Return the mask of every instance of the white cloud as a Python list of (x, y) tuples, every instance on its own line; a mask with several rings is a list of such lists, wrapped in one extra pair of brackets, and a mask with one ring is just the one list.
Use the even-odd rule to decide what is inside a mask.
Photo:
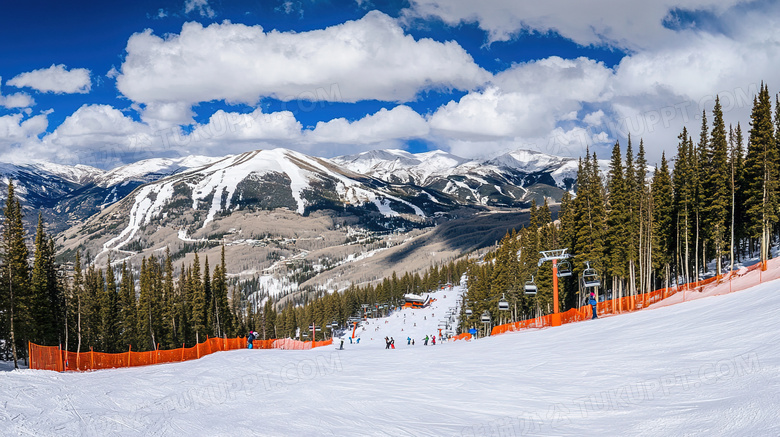
[(402, 105), (389, 110), (384, 108), (374, 114), (370, 114), (351, 123), (344, 118), (333, 119), (327, 122), (318, 122), (314, 130), (307, 132), (306, 136), (309, 141), (320, 143), (333, 143), (363, 145), (371, 144), (375, 145), (388, 142), (396, 144), (401, 140), (427, 136), (429, 130), (427, 122), (417, 113), (407, 106)]
[(555, 32), (583, 46), (604, 44), (633, 50), (645, 49), (676, 38), (676, 32), (666, 28), (663, 24), (672, 8), (698, 10), (707, 10), (720, 13), (737, 4), (741, 0), (661, 0), (657, 1), (635, 0), (598, 0), (586, 2), (575, 2), (564, 0), (555, 0), (531, 2), (512, 0), (485, 0), (477, 2), (470, 0), (411, 0), (411, 7), (403, 12), (409, 18), (438, 18), (451, 25), (475, 22), (487, 32), (491, 41), (505, 40), (522, 31)]
[(107, 105), (83, 105), (67, 118), (50, 134), (45, 136), (42, 141), (45, 148), (44, 155), (63, 163), (80, 163), (102, 168), (109, 168), (125, 162), (131, 162), (160, 154), (161, 150), (160, 142), (153, 139), (153, 134), (147, 125), (133, 120), (117, 109)]
[(7, 84), (20, 88), (25, 87), (32, 88), (41, 92), (66, 93), (87, 93), (91, 90), (90, 70), (82, 68), (75, 68), (68, 71), (65, 65), (60, 64), (44, 69), (40, 69), (20, 74), (8, 81)]
[(602, 64), (586, 58), (567, 60), (557, 57), (552, 57), (537, 61), (517, 65), (496, 75), (492, 85), (483, 91), (471, 92), (456, 102), (450, 102), (436, 111), (430, 118), (431, 127), (439, 134), (461, 139), (486, 139), (502, 137), (516, 137), (537, 138), (555, 130), (559, 121), (572, 119), (572, 112), (578, 112), (583, 101), (594, 102), (604, 101), (610, 97), (609, 86), (612, 71)]
[(583, 122), (591, 126), (597, 126), (602, 124), (602, 121), (605, 115), (603, 110), (599, 109), (598, 111), (592, 112), (583, 117)]
[(188, 14), (194, 11), (196, 11), (201, 17), (212, 18), (215, 16), (214, 10), (210, 7), (207, 0), (185, 0), (185, 13)]
[(40, 159), (42, 147), (38, 136), (44, 133), (48, 126), (48, 115), (51, 111), (48, 111), (28, 118), (22, 113), (0, 116), (0, 162), (28, 162), (35, 159)]
[[(35, 105), (35, 101), (29, 94), (25, 93), (16, 93), (4, 96), (0, 91), (0, 107), (4, 107), (9, 109), (14, 108), (29, 108)], [(0, 77), (0, 85), (2, 82), (2, 77)]]
[(254, 104), (262, 97), (269, 96), (285, 101), (298, 100), (354, 102), (369, 99), (388, 101), (408, 101), (414, 99), (418, 92), (430, 89), (473, 89), (490, 78), (490, 74), (476, 65), (470, 55), (455, 42), (442, 43), (429, 39), (416, 40), (403, 32), (395, 20), (374, 10), (359, 20), (347, 22), (324, 29), (298, 33), (292, 32), (264, 31), (261, 27), (225, 22), (204, 27), (197, 23), (185, 23), (180, 33), (158, 38), (150, 30), (135, 34), (128, 40), (126, 57), (117, 80), (118, 90), (135, 102), (145, 104), (194, 103), (218, 100)]

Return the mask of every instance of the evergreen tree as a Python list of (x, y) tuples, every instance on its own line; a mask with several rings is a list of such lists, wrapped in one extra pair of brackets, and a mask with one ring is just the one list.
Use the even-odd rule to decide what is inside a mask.
[(120, 289), (119, 336), (119, 341), (122, 351), (126, 348), (138, 348), (137, 321), (137, 303), (134, 284), (131, 272), (127, 264), (124, 260), (121, 269)]
[(177, 337), (176, 302), (176, 298), (174, 277), (174, 273), (169, 249), (166, 247), (164, 274), (162, 293), (163, 297), (162, 320), (163, 341), (167, 348), (174, 348), (179, 347), (181, 343)]
[(13, 180), (8, 181), (8, 192), (4, 214), (2, 247), (3, 251), (2, 265), (4, 300), (4, 313), (8, 320), (9, 343), (15, 368), (18, 368), (19, 351), (23, 352), (23, 356), (27, 361), (26, 342), (34, 336), (32, 297), (30, 291), (28, 256), (28, 251), (25, 241), (26, 234), (23, 226), (21, 205), (15, 195)]
[(772, 119), (771, 103), (767, 86), (762, 84), (759, 96), (755, 98), (751, 116), (751, 128), (748, 143), (747, 155), (745, 161), (745, 205), (747, 212), (747, 227), (748, 235), (752, 238), (758, 239), (760, 243), (760, 257), (762, 262), (767, 260), (769, 256), (770, 234), (774, 224), (778, 221), (777, 213), (778, 203), (777, 195), (778, 187), (778, 151), (775, 145), (774, 130)]
[(119, 339), (117, 335), (117, 328), (119, 324), (119, 307), (117, 290), (115, 276), (109, 255), (107, 262), (105, 281), (106, 286), (101, 298), (101, 324), (100, 328), (102, 332), (103, 344), (102, 350), (105, 352), (114, 353), (119, 352)]
[(729, 214), (730, 197), (728, 158), (728, 146), (724, 121), (721, 106), (717, 96), (713, 113), (713, 129), (710, 141), (706, 187), (706, 205), (705, 209), (707, 221), (706, 228), (711, 236), (716, 254), (716, 274), (722, 274), (722, 259), (726, 240), (727, 221)]
[(35, 247), (32, 275), (30, 280), (32, 329), (29, 340), (38, 344), (47, 345), (57, 344), (59, 339), (58, 333), (61, 329), (60, 316), (62, 310), (59, 300), (59, 294), (56, 273), (52, 276), (54, 261), (49, 240), (44, 230), (42, 215), (39, 212), (35, 241)]
[(653, 268), (662, 270), (660, 277), (667, 279), (667, 286), (670, 279), (670, 273), (671, 265), (674, 261), (675, 245), (674, 239), (675, 231), (673, 224), (674, 209), (671, 178), (665, 154), (662, 152), (661, 167), (654, 172), (652, 184), (653, 207), (653, 249), (654, 253), (653, 260)]
[(207, 303), (205, 299), (203, 284), (201, 277), (200, 264), (198, 255), (196, 252), (190, 272), (189, 285), (192, 298), (191, 303), (191, 328), (196, 337), (197, 343), (206, 339), (206, 313)]
[(623, 169), (623, 163), (619, 144), (617, 141), (613, 147), (607, 185), (607, 218), (606, 223), (607, 229), (606, 236), (607, 240), (606, 251), (608, 269), (604, 273), (613, 277), (612, 286), (617, 293), (621, 288), (628, 273), (627, 269), (629, 241), (636, 236), (628, 231), (631, 224), (630, 216), (631, 212), (628, 199), (629, 194)]
[(678, 145), (677, 158), (673, 173), (674, 213), (675, 239), (676, 254), (678, 260), (676, 264), (680, 266), (678, 274), (682, 277), (681, 283), (690, 281), (690, 261), (689, 256), (690, 250), (689, 243), (691, 232), (691, 215), (693, 199), (693, 190), (690, 182), (693, 177), (690, 162), (690, 153), (692, 149), (691, 141), (685, 126), (682, 132), (678, 137), (680, 141)]

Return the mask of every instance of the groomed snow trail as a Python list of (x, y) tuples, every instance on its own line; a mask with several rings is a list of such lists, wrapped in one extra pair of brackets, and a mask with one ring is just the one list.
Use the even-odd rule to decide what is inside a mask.
[[(777, 280), (741, 292), (548, 329), (511, 333), (481, 340), (422, 346), (418, 338), (434, 333), (426, 326), (416, 333), (416, 346), (406, 346), (406, 329), (396, 332), (396, 350), (385, 350), (383, 339), (401, 319), (391, 315), (387, 325), (378, 320), (382, 333), (367, 328), (359, 345), (346, 344), (344, 352), (328, 346), (310, 351), (244, 350), (218, 353), (190, 362), (77, 374), (26, 370), (0, 373), (0, 435), (71, 435), (279, 436), (488, 436), (492, 435), (625, 436), (693, 435), (780, 436), (780, 311)], [(438, 318), (441, 307), (415, 311), (415, 317)]]

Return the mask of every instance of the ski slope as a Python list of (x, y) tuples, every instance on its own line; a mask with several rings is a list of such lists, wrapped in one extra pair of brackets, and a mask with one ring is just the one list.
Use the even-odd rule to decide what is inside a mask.
[[(529, 435), (584, 436), (656, 436), (679, 435), (780, 436), (780, 301), (777, 290), (780, 282), (774, 281), (740, 292), (553, 328), (512, 333), (470, 342), (460, 341), (424, 347), (418, 339), (432, 333), (450, 293), (428, 310), (414, 310), (415, 317), (433, 319), (433, 326), (418, 323), (419, 331), (408, 331), (395, 315), (377, 324), (381, 331), (361, 330), (361, 344), (346, 344), (343, 352), (329, 346), (310, 351), (244, 350), (216, 353), (195, 361), (136, 368), (62, 374), (27, 370), (0, 373), (0, 434), (48, 436), (94, 435), (251, 436), (492, 436)], [(396, 331), (396, 350), (384, 350), (384, 336)], [(414, 333), (417, 345), (406, 346), (406, 333)]]

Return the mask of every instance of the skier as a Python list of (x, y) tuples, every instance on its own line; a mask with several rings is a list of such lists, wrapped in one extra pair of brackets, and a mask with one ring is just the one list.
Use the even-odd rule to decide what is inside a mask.
[(356, 342), (358, 343), (356, 344), (359, 344), (360, 338), (361, 337), (358, 337)]
[(386, 349), (389, 349), (390, 347), (390, 341), (388, 337), (385, 337), (386, 345)]
[(407, 340), (407, 345), (410, 345), (411, 343), (411, 337), (408, 337)]
[(390, 341), (390, 345), (391, 349), (395, 349), (394, 343), (394, 339), (391, 337)]
[(429, 338), (427, 334), (424, 339), (424, 346), (427, 346)]
[(344, 349), (343, 347), (344, 343), (344, 339), (343, 336), (340, 340), (340, 345), (339, 350), (343, 350)]
[(249, 349), (253, 349), (253, 341), (255, 340), (256, 336), (254, 332), (253, 331), (249, 331), (249, 333), (247, 337), (247, 348)]
[(598, 318), (597, 313), (597, 302), (595, 297), (595, 293), (591, 290), (589, 301), (589, 303), (592, 307), (592, 319), (594, 319)]
[(435, 345), (436, 343), (436, 338), (435, 334), (432, 338), (432, 345)]

